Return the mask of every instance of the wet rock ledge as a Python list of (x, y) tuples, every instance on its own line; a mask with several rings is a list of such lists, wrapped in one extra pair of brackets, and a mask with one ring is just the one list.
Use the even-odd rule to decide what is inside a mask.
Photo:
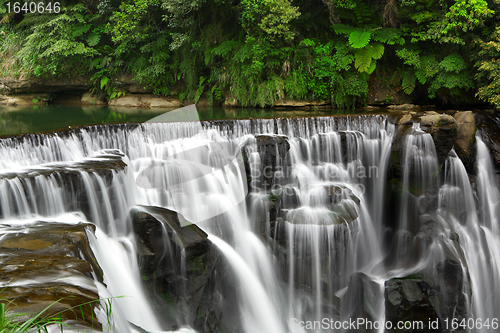
[(25, 321), (43, 312), (40, 318), (53, 316), (60, 318), (69, 325), (92, 328), (100, 331), (101, 325), (96, 319), (95, 308), (99, 306), (99, 296), (94, 283), (93, 274), (102, 280), (102, 272), (88, 243), (87, 233), (95, 231), (95, 226), (88, 223), (69, 224), (39, 221), (28, 225), (9, 225), (4, 222), (0, 227), (0, 299), (6, 304), (7, 314), (16, 316), (16, 320)]

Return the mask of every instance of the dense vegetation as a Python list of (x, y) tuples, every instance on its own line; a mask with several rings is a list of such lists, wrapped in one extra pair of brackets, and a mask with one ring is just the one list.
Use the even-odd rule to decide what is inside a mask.
[[(303, 99), (326, 100), (339, 107), (347, 107), (366, 102), (370, 85), (378, 84), (388, 88), (387, 103), (397, 94), (414, 94), (420, 101), (434, 103), (450, 103), (486, 101), (500, 108), (500, 0), (125, 0), (62, 0), (60, 13), (8, 13), (7, 0), (0, 0), (3, 18), (0, 22), (1, 51), (0, 58), (2, 75), (43, 77), (88, 75), (93, 82), (95, 92), (110, 98), (116, 96), (120, 89), (113, 77), (123, 73), (133, 73), (138, 83), (154, 88), (154, 93), (195, 100), (205, 95), (211, 102), (230, 98), (245, 106), (271, 106), (278, 99)], [(49, 0), (41, 0), (48, 6)]]

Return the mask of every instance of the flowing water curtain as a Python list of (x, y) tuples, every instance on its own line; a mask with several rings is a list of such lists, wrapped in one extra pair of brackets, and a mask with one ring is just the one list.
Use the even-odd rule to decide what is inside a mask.
[[(356, 172), (364, 166), (368, 170), (369, 165), (363, 165), (367, 161), (385, 168), (394, 130), (381, 119), (373, 117), (360, 121), (343, 119), (337, 123), (334, 118), (300, 119), (292, 121), (278, 122), (278, 133), (288, 133), (290, 145), (290, 164), (291, 172), (284, 172), (291, 176), (281, 178), (282, 191), (280, 201), (283, 221), (278, 218), (272, 237), (279, 243), (288, 247), (284, 270), (288, 272), (288, 295), (290, 307), (289, 317), (312, 316), (317, 319), (323, 316), (335, 316), (338, 310), (331, 306), (339, 301), (335, 292), (346, 286), (350, 275), (368, 264), (372, 265), (381, 259), (380, 234), (374, 226), (362, 192), (356, 186), (362, 183), (382, 185), (377, 179), (362, 179), (370, 176)], [(378, 152), (384, 154), (375, 158), (364, 158), (363, 153), (376, 143), (365, 141), (372, 140), (376, 141), (383, 137), (386, 139)], [(252, 166), (260, 168), (260, 160)], [(373, 255), (359, 256), (360, 252)], [(255, 178), (257, 185), (263, 181)], [(266, 223), (272, 222), (267, 215)], [(337, 127), (345, 131), (336, 132)]]

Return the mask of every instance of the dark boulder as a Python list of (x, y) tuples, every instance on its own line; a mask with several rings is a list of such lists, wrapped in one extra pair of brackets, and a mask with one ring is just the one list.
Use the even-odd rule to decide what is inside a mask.
[(159, 207), (137, 206), (130, 211), (134, 231), (139, 241), (139, 266), (147, 289), (150, 293), (153, 303), (163, 320), (163, 324), (172, 329), (176, 329), (183, 325), (191, 325), (201, 332), (213, 332), (224, 328), (229, 329), (237, 315), (238, 307), (228, 295), (234, 295), (234, 291), (231, 285), (227, 283), (225, 264), (220, 258), (218, 250), (207, 238), (207, 234), (195, 225), (189, 225), (182, 227), (179, 219), (183, 220), (182, 216), (173, 211)]
[[(450, 332), (451, 328), (446, 329), (444, 320), (454, 318), (460, 322), (463, 318), (468, 318), (467, 298), (470, 294), (470, 290), (464, 282), (464, 273), (461, 265), (457, 260), (447, 259), (435, 265), (433, 272), (429, 271), (398, 278), (391, 279), (385, 282), (385, 290), (384, 294), (386, 307), (386, 321), (390, 321), (395, 328), (398, 321), (422, 322), (422, 326), (401, 330), (401, 332)], [(432, 322), (437, 322), (438, 327), (430, 327)], [(459, 328), (456, 332), (465, 332)]]
[[(290, 148), (290, 145), (287, 138), (283, 136), (265, 135), (257, 135), (255, 138), (255, 145), (245, 145), (242, 150), (247, 177), (250, 182), (251, 168), (249, 157), (252, 152), (257, 152), (259, 155), (261, 164), (258, 175), (260, 175), (260, 180), (258, 186), (262, 189), (267, 191), (272, 189), (274, 184), (279, 184), (288, 174), (290, 165), (288, 158), (288, 152)], [(253, 185), (249, 183), (250, 187)]]

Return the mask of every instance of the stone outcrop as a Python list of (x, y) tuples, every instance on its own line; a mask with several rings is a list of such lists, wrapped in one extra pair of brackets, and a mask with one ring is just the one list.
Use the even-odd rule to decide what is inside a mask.
[(26, 227), (13, 225), (2, 229), (2, 234), (0, 238), (0, 279), (2, 286), (0, 293), (0, 298), (6, 301), (8, 314), (22, 314), (17, 320), (24, 321), (43, 312), (43, 316), (60, 315), (63, 321), (70, 321), (89, 328), (100, 329), (100, 323), (96, 320), (94, 309), (99, 306), (99, 296), (93, 280), (93, 274), (102, 280), (102, 272), (88, 243), (87, 232), (94, 232), (95, 226), (89, 223), (67, 224), (51, 222), (37, 222)]
[(155, 306), (164, 320), (164, 324), (173, 329), (177, 328), (179, 317), (186, 324), (192, 325), (201, 332), (212, 332), (224, 329), (225, 323), (232, 322), (231, 318), (236, 315), (237, 308), (228, 295), (232, 295), (234, 291), (225, 281), (226, 270), (216, 247), (207, 239), (207, 235), (195, 225), (181, 226), (179, 219), (184, 218), (175, 212), (164, 208), (143, 206), (137, 206), (130, 211), (134, 231), (141, 245), (139, 251), (139, 262), (141, 273), (150, 292)]
[(107, 103), (101, 99), (100, 99), (92, 94), (87, 92), (81, 98), (81, 104), (84, 105), (106, 105)]
[(442, 165), (455, 143), (455, 139), (457, 138), (458, 125), (454, 118), (450, 115), (446, 114), (429, 114), (428, 112), (423, 116), (419, 117), (421, 128), (432, 136), (436, 150), (439, 165)]
[[(92, 86), (90, 76), (78, 76), (70, 78), (65, 77), (59, 78), (52, 78), (47, 80), (43, 79), (22, 77), (18, 78), (10, 77), (0, 77), (0, 90), (6, 93), (13, 94), (41, 92), (54, 93), (66, 91), (88, 91)], [(147, 94), (152, 93), (152, 89), (135, 81), (133, 74), (121, 74), (111, 78), (119, 89), (132, 93)]]
[(296, 100), (283, 99), (275, 101), (274, 106), (277, 107), (318, 107), (331, 106), (330, 102), (326, 101), (310, 101)]
[(396, 134), (392, 148), (392, 173), (396, 176), (400, 174), (401, 168), (401, 163), (400, 159), (404, 156), (403, 152), (405, 140), (405, 136), (411, 128), (414, 123), (420, 123), (421, 129), (430, 134), (433, 138), (439, 165), (443, 164), (451, 150), (456, 144), (457, 135), (459, 127), (454, 117), (448, 114), (440, 114), (434, 111), (419, 112), (411, 111), (398, 117), (396, 123)]
[(387, 110), (391, 112), (410, 111), (410, 110), (413, 111), (420, 110), (421, 107), (417, 105), (406, 103), (408, 104), (391, 105), (387, 106)]
[(50, 94), (44, 93), (39, 93), (37, 94), (29, 94), (7, 95), (0, 95), (0, 105), (19, 106), (35, 106), (46, 105), (51, 98)]
[(49, 80), (22, 77), (18, 78), (10, 77), (0, 77), (0, 90), (5, 93), (11, 94), (32, 93), (49, 93), (79, 90), (86, 90), (90, 89), (91, 85), (90, 77), (82, 76), (78, 76), (73, 78), (52, 78)]
[(469, 111), (460, 112), (460, 111), (455, 113), (454, 117), (458, 125), (458, 130), (457, 137), (455, 141), (455, 149), (458, 154), (462, 159), (463, 161), (467, 161), (471, 155), (476, 131), (477, 128), (473, 112)]
[(118, 88), (125, 91), (136, 94), (149, 94), (153, 92), (153, 89), (152, 89), (146, 85), (138, 83), (134, 79), (134, 75), (130, 74), (121, 74), (112, 78), (116, 83)]
[(498, 113), (494, 112), (488, 112), (484, 111), (475, 113), (476, 123), (477, 121), (477, 127), (481, 129), (482, 139), (485, 144), (488, 148), (490, 152), (494, 162), (497, 172), (500, 171), (500, 132), (497, 121)]
[[(451, 259), (447, 259), (435, 265), (436, 277), (424, 273), (412, 275), (400, 278), (393, 278), (385, 282), (385, 289), (386, 321), (392, 322), (395, 328), (398, 321), (423, 321), (423, 327), (406, 329), (403, 332), (450, 332), (444, 326), (444, 320), (452, 318), (460, 321), (468, 316), (466, 292), (464, 293), (464, 281), (462, 267), (459, 262)], [(429, 327), (429, 323), (437, 321), (438, 327)], [(466, 332), (460, 327), (454, 332)], [(470, 289), (468, 294), (470, 298)]]
[[(265, 190), (270, 190), (279, 179), (285, 177), (287, 173), (289, 165), (288, 160), (288, 152), (290, 148), (290, 144), (285, 136), (266, 135), (255, 135), (255, 144), (250, 144), (243, 147), (242, 150), (246, 173), (249, 178), (251, 174), (251, 162), (249, 158), (252, 152), (257, 152), (260, 157), (260, 168), (259, 172), (261, 176), (261, 183), (256, 185)], [(248, 184), (253, 186), (254, 184)]]
[(115, 106), (119, 107), (122, 106), (131, 107), (154, 108), (177, 108), (182, 107), (182, 103), (178, 99), (170, 98), (160, 97), (153, 95), (129, 94), (122, 97), (113, 98), (108, 102), (109, 106)]

